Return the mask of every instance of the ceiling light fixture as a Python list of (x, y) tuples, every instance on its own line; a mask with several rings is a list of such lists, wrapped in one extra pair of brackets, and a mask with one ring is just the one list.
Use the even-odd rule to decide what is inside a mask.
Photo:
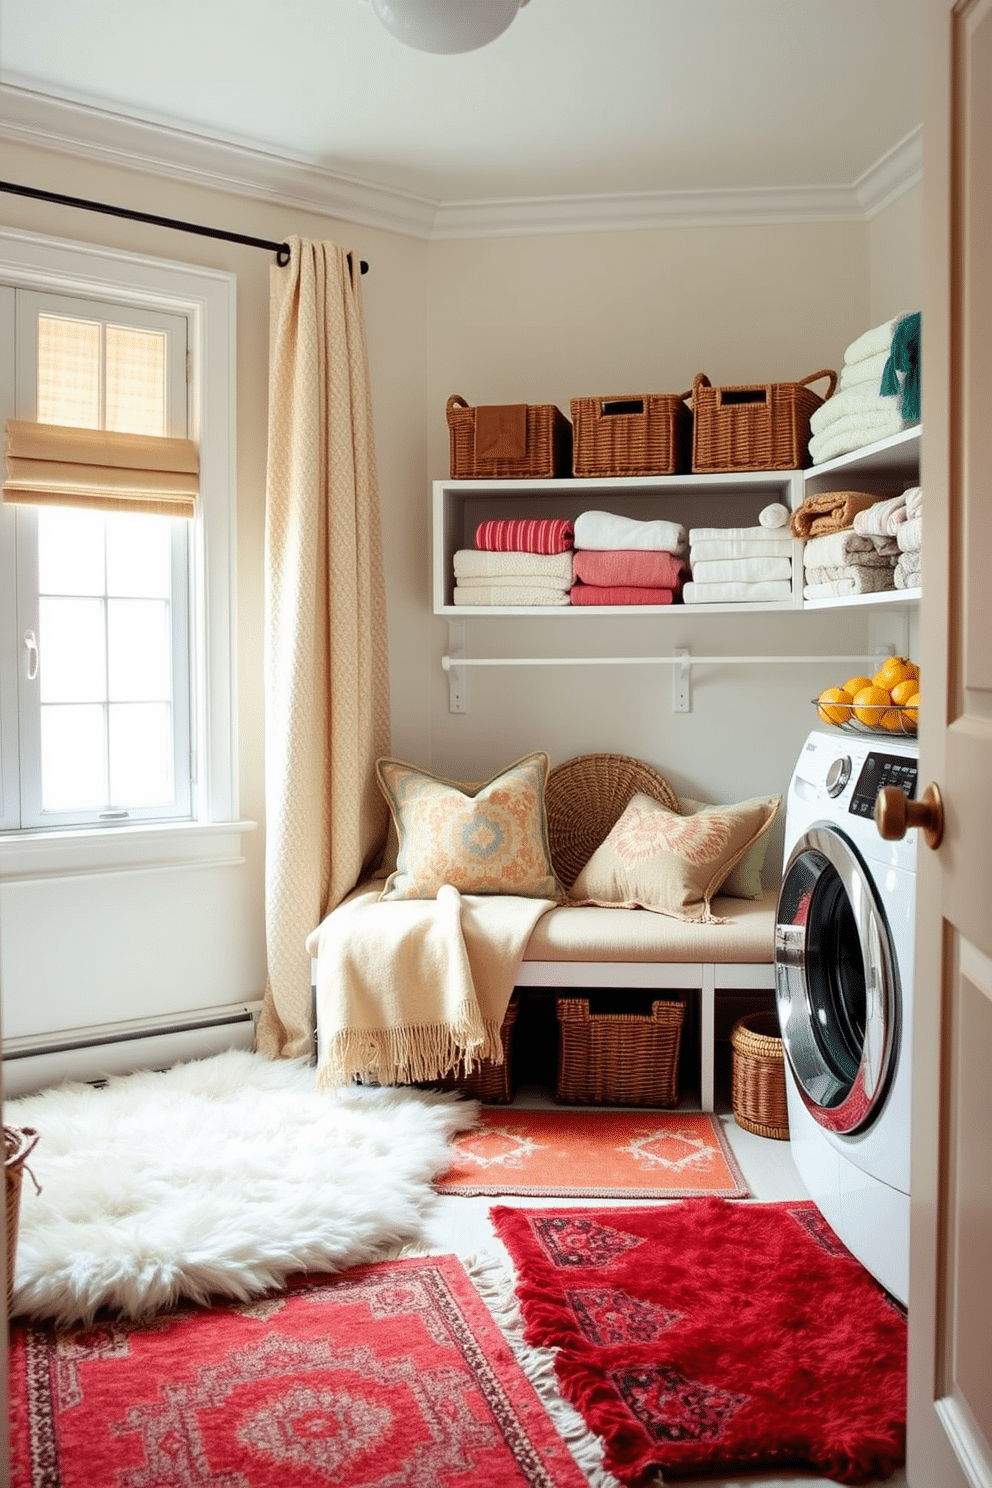
[(371, 0), (373, 10), (384, 27), (401, 42), (416, 49), (437, 54), (451, 54), (469, 51), (487, 45), (506, 30), (519, 10), (529, 0)]

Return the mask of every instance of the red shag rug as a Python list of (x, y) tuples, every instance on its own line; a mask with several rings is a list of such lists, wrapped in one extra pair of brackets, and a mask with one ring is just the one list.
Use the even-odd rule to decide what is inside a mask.
[(70, 1329), (16, 1322), (11, 1329), (10, 1370), (12, 1488), (235, 1488), (537, 1488), (585, 1488), (586, 1482), (459, 1260), (447, 1255), (382, 1262), (330, 1277), (293, 1278), (287, 1291), (244, 1303), (164, 1312), (145, 1325), (110, 1320)]
[(708, 1198), (649, 1208), (491, 1209), (492, 1219), (514, 1262), (526, 1344), (552, 1350), (559, 1388), (604, 1444), (603, 1465), (626, 1485), (640, 1484), (657, 1468), (679, 1477), (805, 1467), (842, 1483), (861, 1484), (886, 1478), (905, 1460), (906, 1314), (843, 1246), (812, 1203), (739, 1204)]
[(746, 1198), (748, 1191), (719, 1119), (705, 1113), (513, 1109), (482, 1108), (479, 1125), (455, 1136), (453, 1166), (433, 1183), (436, 1191), (447, 1194), (650, 1199), (708, 1195)]

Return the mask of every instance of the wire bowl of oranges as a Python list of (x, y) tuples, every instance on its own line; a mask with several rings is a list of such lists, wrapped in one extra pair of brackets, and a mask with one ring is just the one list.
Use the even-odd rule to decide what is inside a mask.
[(813, 702), (821, 722), (850, 732), (885, 736), (894, 734), (913, 735), (917, 734), (920, 697), (920, 675), (918, 666), (908, 657), (888, 657), (873, 677), (856, 676), (848, 679), (843, 685), (825, 688)]

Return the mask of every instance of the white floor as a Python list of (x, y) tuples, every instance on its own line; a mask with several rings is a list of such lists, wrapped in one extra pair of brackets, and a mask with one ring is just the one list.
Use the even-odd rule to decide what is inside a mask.
[[(424, 1244), (433, 1251), (450, 1251), (462, 1257), (498, 1256), (512, 1275), (510, 1258), (490, 1225), (487, 1212), (494, 1203), (532, 1207), (590, 1206), (624, 1206), (625, 1200), (551, 1199), (523, 1198), (508, 1196), (497, 1199), (437, 1195), (427, 1223)], [(788, 1143), (756, 1136), (738, 1126), (729, 1112), (729, 1103), (718, 1098), (718, 1109), (729, 1142), (753, 1200), (770, 1202), (809, 1197), (791, 1159)], [(682, 1481), (703, 1483), (709, 1488), (793, 1488), (801, 1485), (823, 1485), (831, 1480), (801, 1472), (781, 1474), (750, 1474)], [(513, 1105), (524, 1107), (555, 1106), (547, 1089), (531, 1087), (518, 1091)], [(886, 1481), (891, 1488), (906, 1488), (905, 1473), (900, 1471)]]

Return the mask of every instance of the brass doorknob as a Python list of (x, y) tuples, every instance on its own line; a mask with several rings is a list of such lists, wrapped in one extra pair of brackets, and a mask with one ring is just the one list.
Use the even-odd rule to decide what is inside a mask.
[(909, 800), (900, 787), (883, 787), (877, 794), (874, 815), (879, 834), (886, 840), (902, 840), (908, 829), (917, 828), (922, 829), (927, 845), (935, 850), (942, 840), (944, 825), (944, 810), (939, 788), (931, 782), (919, 800)]

